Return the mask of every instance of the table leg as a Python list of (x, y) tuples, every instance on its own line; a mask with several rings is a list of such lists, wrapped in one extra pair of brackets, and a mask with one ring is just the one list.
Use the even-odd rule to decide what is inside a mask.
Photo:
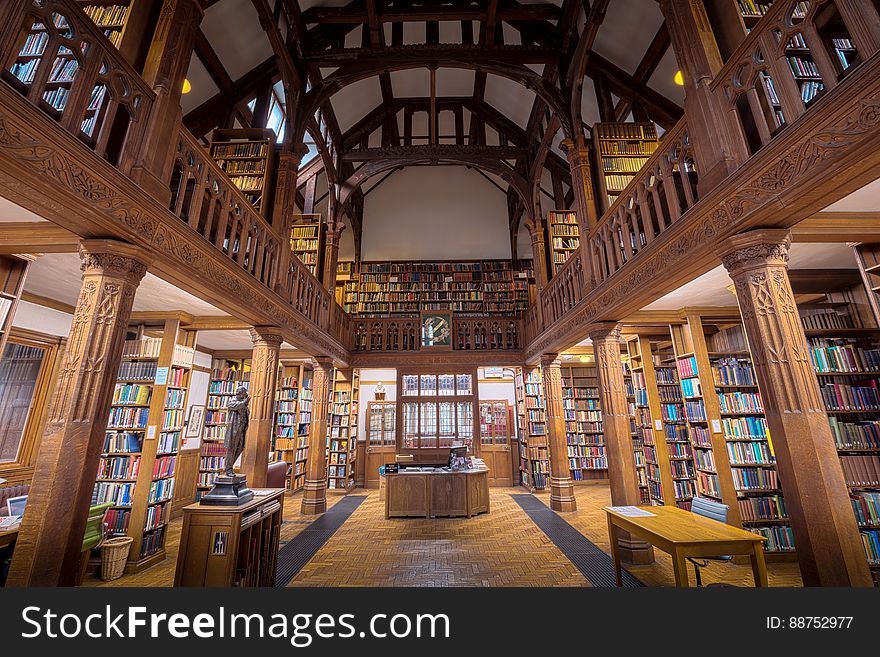
[(750, 560), (752, 565), (753, 575), (756, 587), (769, 587), (764, 555), (763, 544), (756, 541)]
[(685, 557), (676, 549), (674, 549), (672, 554), (675, 580), (677, 587), (689, 587), (687, 568), (687, 563)]
[(616, 529), (613, 523), (611, 516), (609, 514), (608, 519), (608, 526), (611, 552), (615, 573), (617, 586), (622, 588), (622, 576), (621, 563), (619, 551), (619, 546), (616, 533)]

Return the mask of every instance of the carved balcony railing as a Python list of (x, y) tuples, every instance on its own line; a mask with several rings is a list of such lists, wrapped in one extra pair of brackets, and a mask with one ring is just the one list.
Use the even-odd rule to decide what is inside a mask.
[[(734, 135), (739, 137), (739, 143), (731, 144), (731, 151), (741, 164), (807, 112), (812, 105), (828, 94), (843, 80), (880, 49), (880, 20), (876, 3), (847, 0), (793, 1), (777, 1), (745, 39), (712, 82), (711, 89), (729, 115)], [(838, 46), (852, 45), (838, 52)]]
[[(659, 147), (631, 181), (590, 233), (587, 241), (596, 284), (609, 277), (634, 257), (674, 223), (697, 202), (697, 167), (686, 124), (683, 118), (672, 130), (665, 134)], [(563, 299), (556, 299), (554, 303), (558, 307)], [(572, 255), (571, 260), (578, 257), (579, 253)]]
[(23, 95), (37, 108), (53, 118), (66, 130), (124, 173), (129, 174), (140, 151), (155, 95), (106, 37), (72, 0), (4, 0), (0, 9), (0, 64), (4, 81)]
[(221, 168), (185, 128), (181, 128), (178, 134), (178, 141), (170, 184), (171, 194), (169, 209), (222, 253), (269, 288), (273, 288), (278, 278), (280, 240), (270, 225), (236, 187)]
[[(523, 347), (521, 321), (517, 318), (482, 318), (453, 316), (453, 324), (452, 347), (454, 351), (501, 352), (519, 352)], [(416, 352), (421, 350), (420, 323), (418, 318), (404, 318), (395, 318), (357, 319), (353, 321), (354, 352)]]
[(292, 257), (290, 262), (286, 284), (286, 299), (296, 311), (315, 324), (323, 328), (329, 324), (327, 320), (331, 305), (331, 299), (329, 293), (296, 258)]
[(581, 247), (569, 257), (564, 265), (553, 277), (541, 296), (541, 315), (545, 323), (552, 323), (559, 319), (580, 302), (586, 293), (586, 286), (587, 280), (584, 274), (584, 267)]

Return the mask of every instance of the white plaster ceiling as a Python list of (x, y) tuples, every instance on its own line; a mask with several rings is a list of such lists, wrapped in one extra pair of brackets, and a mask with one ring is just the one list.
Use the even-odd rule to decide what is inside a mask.
[(663, 17), (657, 2), (642, 0), (614, 0), (609, 3), (603, 23), (598, 31), (593, 50), (630, 74), (635, 71), (647, 48), (663, 21)]
[[(30, 293), (58, 301), (72, 306), (76, 303), (81, 287), (80, 259), (76, 253), (59, 253), (40, 256), (31, 264), (25, 284), (25, 290)], [(161, 279), (148, 272), (137, 289), (133, 306), (133, 311), (182, 311), (195, 315), (225, 315), (225, 312)]]
[[(253, 343), (248, 330), (214, 330), (210, 331), (198, 331), (196, 342), (197, 347), (203, 347), (215, 351), (249, 350), (253, 348)], [(295, 347), (286, 342), (282, 342), (281, 349), (295, 349)]]
[(30, 211), (1, 196), (0, 197), (0, 223), (23, 222), (42, 222), (46, 220)]
[(259, 17), (252, 2), (245, 0), (224, 0), (213, 5), (205, 11), (201, 24), (201, 28), (232, 80), (236, 80), (273, 55), (271, 45), (259, 21)]
[(880, 178), (877, 179), (825, 208), (824, 212), (875, 212), (880, 211)]
[[(647, 310), (675, 310), (690, 306), (727, 306), (736, 305), (736, 298), (727, 288), (733, 284), (724, 267), (720, 265), (643, 308)], [(795, 243), (791, 245), (789, 267), (794, 270), (801, 269), (851, 269), (857, 266), (852, 249), (843, 243)]]
[(184, 114), (188, 113), (204, 102), (213, 97), (219, 90), (217, 86), (199, 58), (193, 53), (187, 73), (187, 79), (191, 85), (191, 92), (181, 95), (181, 107)]

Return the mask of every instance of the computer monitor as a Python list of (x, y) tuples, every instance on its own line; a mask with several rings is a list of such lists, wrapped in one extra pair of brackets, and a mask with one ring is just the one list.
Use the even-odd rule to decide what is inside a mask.
[(25, 496), (13, 497), (7, 499), (7, 505), (8, 515), (13, 516), (22, 516), (24, 512), (28, 496), (26, 494)]

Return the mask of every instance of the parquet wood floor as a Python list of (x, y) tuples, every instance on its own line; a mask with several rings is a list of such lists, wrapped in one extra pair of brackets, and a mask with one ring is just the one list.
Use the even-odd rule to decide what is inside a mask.
[[(513, 501), (509, 494), (525, 492), (520, 488), (491, 488), (491, 513), (470, 519), (384, 519), (384, 502), (379, 500), (377, 491), (356, 491), (369, 497), (291, 582), (291, 586), (590, 586), (589, 582)], [(572, 525), (603, 550), (609, 549), (604, 506), (610, 504), (610, 491), (606, 485), (576, 487), (579, 511), (562, 515)], [(167, 542), (168, 558), (150, 570), (104, 583), (91, 574), (83, 584), (87, 586), (172, 586), (182, 523), (179, 518), (171, 523)], [(672, 586), (674, 582), (671, 561), (665, 553), (655, 550), (656, 562), (648, 566), (632, 567), (630, 571), (649, 586)], [(748, 565), (712, 563), (704, 572), (704, 584), (720, 582), (744, 586), (752, 586), (751, 570)], [(286, 542), (314, 520), (299, 513), (301, 493), (286, 498), (281, 541)], [(770, 586), (801, 586), (797, 563), (768, 563)], [(537, 495), (545, 504), (549, 504), (549, 493)], [(328, 504), (335, 504), (341, 496), (328, 496)]]

